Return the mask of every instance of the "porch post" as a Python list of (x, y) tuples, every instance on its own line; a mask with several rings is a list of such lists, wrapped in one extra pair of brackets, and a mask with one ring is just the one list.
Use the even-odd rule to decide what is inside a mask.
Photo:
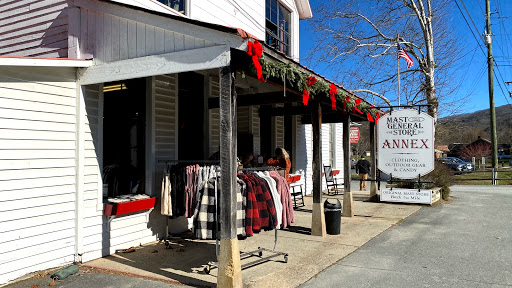
[(236, 96), (234, 86), (234, 75), (231, 70), (230, 66), (220, 68), (220, 156), (221, 176), (220, 180), (219, 209), (219, 216), (218, 220), (222, 227), (220, 233), (219, 268), (217, 279), (217, 287), (242, 287), (242, 280), (239, 248), (236, 230), (236, 175), (237, 169), (236, 156), (237, 152), (236, 129)]
[(350, 116), (347, 112), (347, 114), (343, 116), (343, 149), (345, 165), (344, 166), (344, 192), (343, 203), (342, 216), (347, 217), (354, 217), (353, 206), (353, 197), (351, 191), (351, 183), (350, 146)]
[[(376, 152), (376, 142), (375, 135), (376, 137), (375, 128), (375, 122), (370, 122), (370, 139), (371, 161), (371, 167), (370, 176), (374, 179), (378, 178), (377, 177), (377, 173)], [(373, 201), (378, 201), (377, 196), (377, 183), (376, 181), (372, 181), (370, 185), (370, 200)]]
[(322, 169), (321, 146), (321, 135), (322, 113), (321, 106), (318, 101), (313, 101), (312, 106), (312, 113), (313, 147), (313, 161), (312, 165), (313, 175), (313, 196), (312, 219), (312, 235), (326, 237), (326, 230), (324, 214), (324, 208), (322, 203)]

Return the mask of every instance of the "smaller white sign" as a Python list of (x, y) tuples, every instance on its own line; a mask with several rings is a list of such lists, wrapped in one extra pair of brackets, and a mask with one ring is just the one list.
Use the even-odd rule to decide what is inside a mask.
[(423, 190), (418, 191), (418, 189), (399, 189), (395, 188), (393, 189), (381, 189), (380, 201), (385, 202), (395, 202), (408, 203), (427, 204), (432, 205), (432, 196), (433, 190)]

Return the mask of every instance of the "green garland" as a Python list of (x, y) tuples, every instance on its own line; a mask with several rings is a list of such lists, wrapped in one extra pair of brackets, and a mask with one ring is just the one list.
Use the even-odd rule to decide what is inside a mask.
[[(280, 79), (283, 83), (286, 82), (289, 87), (297, 89), (299, 91), (308, 90), (311, 96), (321, 96), (330, 97), (329, 92), (330, 90), (328, 82), (321, 78), (318, 79), (312, 86), (308, 86), (307, 83), (310, 76), (300, 71), (291, 65), (283, 63), (276, 63), (268, 61), (263, 57), (259, 59), (262, 67), (262, 71), (264, 79), (273, 78)], [(339, 88), (335, 97), (337, 105), (345, 103), (346, 112), (352, 111), (356, 105), (356, 97), (347, 97), (349, 93)], [(365, 101), (361, 101), (357, 108), (366, 116), (368, 112), (375, 119), (376, 115), (379, 113), (378, 110)], [(251, 69), (255, 72), (254, 66), (251, 64)]]

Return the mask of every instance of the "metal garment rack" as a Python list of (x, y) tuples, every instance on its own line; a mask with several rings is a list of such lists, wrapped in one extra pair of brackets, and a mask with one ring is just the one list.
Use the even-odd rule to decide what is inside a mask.
[[(275, 236), (274, 240), (274, 244), (272, 249), (268, 249), (260, 247), (253, 251), (242, 253), (240, 255), (240, 260), (247, 259), (251, 257), (259, 257), (259, 259), (245, 264), (241, 266), (241, 269), (245, 269), (254, 266), (267, 262), (276, 257), (283, 256), (284, 260), (284, 264), (288, 262), (288, 253), (280, 252), (275, 250), (277, 244), (278, 234), (278, 229), (274, 227)], [(210, 261), (205, 267), (203, 271), (208, 275), (213, 267), (219, 268), (218, 261), (218, 248), (219, 244), (218, 239), (218, 221), (216, 221), (217, 236), (216, 243), (216, 256), (217, 262)], [(265, 166), (263, 167), (241, 168), (237, 169), (242, 172), (259, 171), (274, 171), (279, 169), (282, 167), (272, 166)], [(271, 255), (262, 258), (263, 252), (267, 252), (271, 254)], [(215, 194), (215, 201), (217, 198), (217, 183), (216, 181)]]
[[(173, 164), (192, 164), (190, 165), (199, 164), (203, 164), (220, 165), (220, 160), (158, 160), (158, 163)], [(218, 177), (219, 176), (215, 177), (215, 206), (217, 206), (217, 181)], [(218, 260), (218, 237), (216, 237), (216, 254)], [(216, 222), (216, 230), (218, 233), (218, 221), (214, 221)], [(169, 233), (166, 227), (166, 239), (169, 235)], [(220, 166), (216, 171), (216, 172), (220, 172)], [(216, 216), (217, 218), (217, 213)]]

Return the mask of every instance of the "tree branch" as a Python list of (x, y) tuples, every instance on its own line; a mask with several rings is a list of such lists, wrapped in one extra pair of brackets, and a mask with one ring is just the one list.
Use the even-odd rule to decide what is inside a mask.
[(370, 90), (364, 89), (358, 89), (356, 90), (351, 90), (350, 92), (354, 93), (359, 92), (363, 92), (371, 94), (376, 96), (380, 98), (387, 103), (390, 107), (392, 110), (392, 105), (390, 101), (387, 98), (380, 94), (376, 92)]

